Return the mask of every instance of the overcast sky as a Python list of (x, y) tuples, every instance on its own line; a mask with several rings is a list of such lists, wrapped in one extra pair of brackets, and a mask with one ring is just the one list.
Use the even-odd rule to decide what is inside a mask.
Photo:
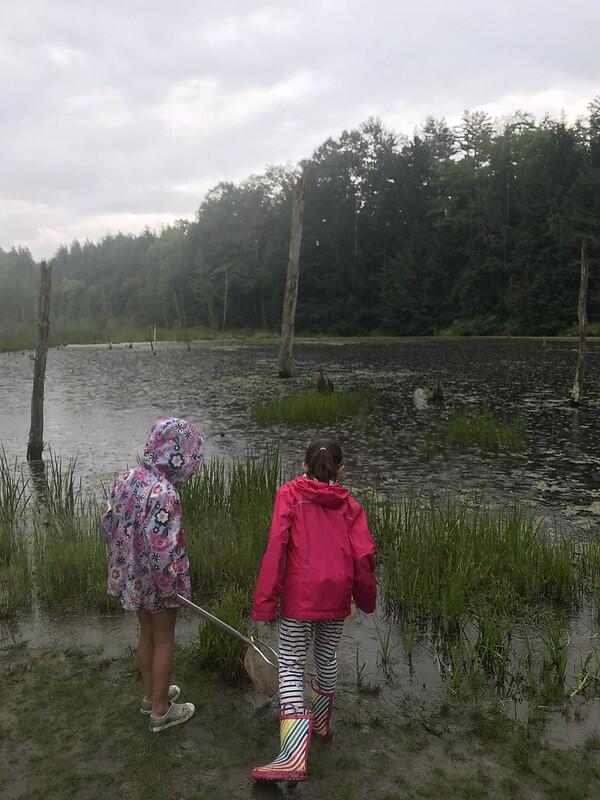
[(457, 0), (279, 0), (272, 2), (245, 0), (101, 0), (2, 0), (0, 30), (0, 248), (23, 244), (37, 257), (51, 256), (60, 243), (101, 237), (108, 231), (136, 232), (194, 214), (205, 191), (220, 180), (238, 180), (271, 164), (293, 162), (308, 155), (322, 140), (375, 115), (400, 132), (409, 134), (428, 114), (457, 121), (464, 109), (483, 109), (498, 117), (520, 108), (541, 115), (547, 111), (574, 119), (600, 89), (600, 57), (596, 38), (600, 27), (599, 0), (498, 0), (494, 2)]

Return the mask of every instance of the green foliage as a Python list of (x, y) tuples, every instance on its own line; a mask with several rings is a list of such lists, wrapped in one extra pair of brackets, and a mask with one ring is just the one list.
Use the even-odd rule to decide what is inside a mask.
[(17, 464), (10, 464), (3, 450), (0, 446), (0, 618), (10, 616), (18, 611), (29, 607), (31, 600), (31, 584), (30, 567), (26, 544), (24, 526), (24, 516), (28, 499), (27, 484)]
[(100, 507), (94, 500), (80, 499), (72, 509), (67, 511), (46, 506), (39, 509), (34, 516), (33, 559), (35, 570), (35, 586), (40, 605), (52, 608), (57, 605), (77, 603), (88, 607), (107, 608), (115, 607), (114, 600), (106, 594), (106, 547), (100, 533)]
[(449, 442), (462, 448), (475, 444), (495, 450), (505, 449), (513, 451), (524, 446), (525, 432), (522, 420), (518, 417), (506, 420), (496, 418), (489, 411), (481, 411), (473, 414), (465, 408), (452, 411), (448, 418), (446, 435)]
[[(520, 504), (504, 510), (484, 502), (469, 503), (447, 497), (440, 499), (413, 496), (377, 505), (370, 509), (369, 519), (377, 537), (382, 571), (380, 578), (388, 609), (400, 617), (432, 622), (445, 629), (458, 628), (466, 615), (486, 609), (503, 616), (520, 615), (527, 611), (534, 615), (557, 604), (566, 609), (572, 608), (585, 588), (591, 583), (578, 565), (577, 555), (579, 546), (572, 537), (550, 534), (547, 524)], [(590, 549), (585, 558), (587, 572), (591, 578), (592, 564), (598, 565), (598, 551)]]
[[(360, 335), (376, 332), (403, 335), (556, 334), (576, 323), (581, 238), (591, 237), (590, 257), (595, 260), (600, 236), (600, 127), (597, 98), (590, 104), (588, 117), (572, 125), (546, 116), (538, 122), (520, 111), (499, 127), (483, 112), (466, 113), (459, 127), (451, 128), (442, 120), (429, 119), (411, 138), (398, 136), (374, 119), (323, 143), (305, 162), (306, 198), (297, 321), (299, 332)], [(147, 231), (138, 236), (118, 235), (59, 249), (53, 259), (52, 341), (79, 341), (124, 339), (118, 329), (134, 327), (144, 332), (151, 325), (183, 332), (189, 327), (217, 333), (229, 329), (278, 331), (290, 229), (290, 200), (296, 172), (286, 167), (272, 167), (237, 184), (223, 182), (208, 192), (193, 221), (181, 220), (157, 234)], [(5, 349), (32, 346), (38, 278), (36, 266), (27, 250), (0, 252), (0, 338)], [(590, 319), (597, 324), (600, 313), (600, 282), (592, 268), (589, 301)]]
[(20, 518), (9, 520), (0, 516), (0, 618), (13, 616), (17, 612), (29, 608), (31, 601), (31, 576), (30, 561), (27, 550), (23, 520)]
[(359, 392), (335, 392), (327, 394), (317, 392), (289, 395), (254, 405), (251, 410), (252, 418), (261, 425), (284, 423), (293, 425), (304, 424), (323, 424), (335, 422), (345, 417), (359, 415), (365, 408), (368, 401), (366, 396)]
[(194, 591), (201, 598), (215, 598), (232, 585), (245, 586), (254, 582), (266, 544), (275, 492), (282, 480), (281, 467), (277, 451), (268, 450), (259, 458), (247, 458), (236, 463), (228, 471), (222, 462), (213, 461), (197, 472), (182, 490), (185, 525)]
[[(247, 647), (243, 642), (228, 635), (209, 622), (202, 622), (199, 627), (198, 637), (192, 648), (192, 658), (202, 666), (214, 671), (227, 680), (234, 681), (240, 680), (244, 675), (243, 661)], [(209, 610), (220, 619), (242, 633), (247, 634), (249, 620), (248, 611), (251, 599), (248, 589), (233, 585), (225, 589), (218, 602), (212, 605)]]

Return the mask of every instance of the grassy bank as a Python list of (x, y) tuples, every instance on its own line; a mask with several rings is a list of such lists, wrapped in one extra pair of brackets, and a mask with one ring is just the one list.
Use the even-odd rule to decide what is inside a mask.
[[(578, 329), (574, 326), (554, 336), (518, 336), (504, 333), (475, 333), (459, 328), (450, 328), (436, 336), (394, 336), (377, 333), (353, 336), (333, 336), (326, 333), (305, 333), (295, 337), (298, 342), (343, 342), (349, 344), (392, 344), (400, 342), (423, 342), (441, 340), (481, 339), (494, 340), (568, 340), (578, 336)], [(110, 330), (105, 326), (90, 326), (74, 324), (55, 323), (51, 322), (49, 343), (51, 347), (64, 346), (72, 344), (90, 345), (97, 344), (123, 344), (148, 342), (150, 335), (149, 327), (139, 326), (116, 326)], [(253, 340), (275, 341), (279, 339), (279, 333), (274, 331), (234, 330), (219, 330), (195, 327), (188, 329), (159, 327), (156, 334), (158, 343), (163, 342), (209, 341), (226, 340), (244, 341)], [(33, 350), (37, 341), (37, 329), (32, 325), (0, 330), (0, 353)], [(600, 323), (590, 324), (588, 336), (592, 339), (600, 337)]]
[[(572, 656), (568, 635), (569, 615), (586, 605), (597, 615), (600, 592), (600, 547), (594, 538), (585, 543), (553, 530), (521, 503), (505, 509), (480, 501), (467, 502), (454, 499), (415, 496), (382, 500), (366, 499), (370, 523), (379, 545), (379, 581), (387, 613), (404, 625), (409, 657), (414, 639), (426, 637), (432, 644), (442, 673), (457, 692), (466, 682), (490, 680), (504, 697), (518, 690), (562, 700), (576, 689), (578, 694), (600, 690), (600, 657), (594, 648), (584, 654), (576, 678), (566, 674), (566, 663)], [(0, 614), (7, 618), (35, 602), (47, 610), (67, 606), (110, 608), (116, 604), (105, 593), (106, 567), (104, 544), (99, 532), (100, 503), (80, 494), (73, 466), (50, 461), (43, 490), (38, 487), (27, 503), (30, 488), (17, 468), (0, 459)], [(228, 468), (216, 460), (197, 473), (181, 492), (195, 597), (242, 629), (247, 628), (251, 594), (267, 538), (274, 494), (284, 475), (277, 452), (267, 452), (259, 459), (246, 458)], [(230, 679), (240, 675), (242, 651), (231, 641), (205, 626), (198, 643), (196, 659)], [(389, 663), (389, 643), (381, 635), (380, 662), (384, 675)]]
[[(108, 328), (99, 326), (69, 325), (59, 323), (51, 324), (49, 342), (51, 347), (73, 344), (122, 344), (148, 342), (153, 333), (150, 327), (139, 326), (135, 327), (119, 326)], [(229, 339), (235, 340), (258, 339), (276, 339), (279, 335), (266, 331), (223, 331), (206, 328), (191, 328), (187, 330), (178, 328), (156, 328), (156, 342), (207, 341)], [(37, 341), (37, 332), (34, 326), (30, 326), (4, 330), (0, 329), (0, 352), (33, 350)]]
[[(44, 478), (36, 482), (26, 477), (16, 464), (10, 464), (0, 450), (0, 600), (5, 613), (27, 607), (31, 587), (42, 606), (49, 607), (68, 602), (111, 608), (112, 602), (105, 593), (106, 573), (105, 545), (99, 531), (101, 501), (83, 494), (75, 476), (75, 464), (64, 464), (51, 457), (46, 465)], [(274, 492), (282, 477), (278, 454), (268, 452), (260, 460), (246, 459), (226, 470), (223, 463), (216, 461), (205, 467), (188, 482), (182, 493), (193, 582), (197, 593), (204, 600), (217, 599), (223, 591), (238, 587), (245, 590), (244, 601), (247, 607), (249, 586), (256, 574), (267, 536)]]

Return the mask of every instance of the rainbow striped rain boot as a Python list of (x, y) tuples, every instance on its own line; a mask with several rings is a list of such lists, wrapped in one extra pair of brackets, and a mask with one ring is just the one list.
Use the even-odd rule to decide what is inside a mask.
[(313, 719), (310, 713), (280, 714), (280, 753), (274, 761), (264, 766), (255, 768), (251, 774), (253, 779), (257, 781), (284, 781), (291, 782), (306, 781), (308, 774), (308, 753), (311, 739)]
[(321, 690), (313, 680), (311, 685), (312, 689), (313, 727), (313, 732), (316, 737), (323, 740), (329, 739), (333, 736), (332, 723), (332, 715), (334, 704), (335, 692), (326, 692)]

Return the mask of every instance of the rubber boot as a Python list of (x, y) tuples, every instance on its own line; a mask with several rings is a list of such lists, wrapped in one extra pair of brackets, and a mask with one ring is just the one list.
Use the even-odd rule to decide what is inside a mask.
[(252, 772), (252, 779), (259, 781), (278, 781), (297, 782), (306, 780), (308, 773), (308, 754), (312, 732), (312, 714), (306, 713), (295, 713), (291, 714), (282, 714), (280, 718), (280, 752), (276, 759), (267, 765), (255, 768)]
[(312, 685), (313, 728), (313, 732), (316, 737), (324, 740), (329, 739), (333, 736), (332, 723), (332, 716), (334, 705), (335, 692), (326, 692), (321, 690), (313, 680)]

